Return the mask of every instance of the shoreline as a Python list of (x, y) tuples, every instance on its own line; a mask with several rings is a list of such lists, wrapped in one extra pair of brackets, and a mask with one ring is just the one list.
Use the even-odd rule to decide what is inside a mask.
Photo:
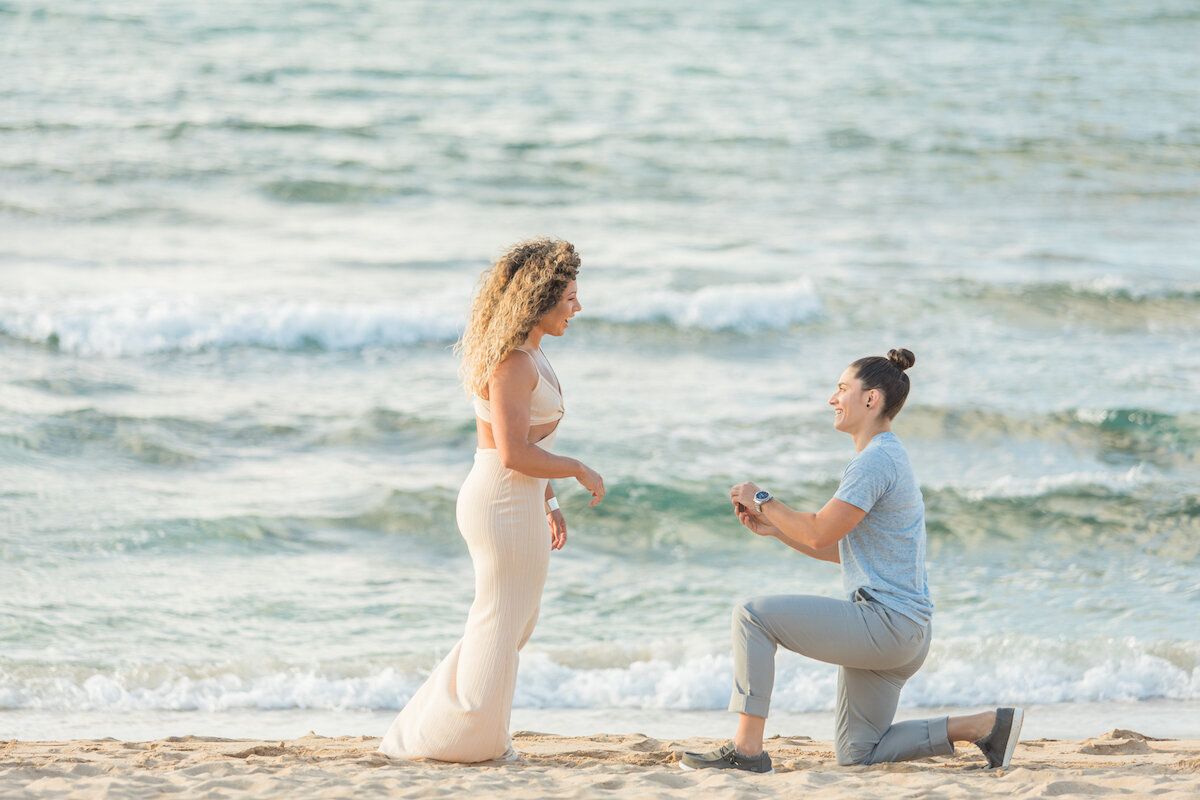
[[(0, 709), (0, 740), (76, 740), (113, 738), (132, 742), (190, 735), (253, 740), (294, 739), (309, 731), (331, 738), (382, 735), (397, 714), (396, 710), (261, 709), (253, 708), (216, 711), (110, 708), (93, 710), (29, 709)], [(1115, 728), (1143, 731), (1162, 738), (1200, 739), (1200, 700), (1156, 700), (1045, 704), (1018, 703), (1027, 713), (1022, 735), (1028, 739), (1081, 740)], [(637, 732), (660, 739), (699, 737), (716, 738), (730, 735), (737, 719), (726, 710), (691, 710), (620, 708), (555, 709), (514, 707), (511, 730), (534, 730), (559, 736), (587, 736), (599, 730), (614, 733)], [(834, 729), (833, 711), (792, 712), (773, 711), (767, 723), (767, 735), (808, 736), (817, 739), (832, 739)], [(907, 707), (898, 710), (896, 721), (972, 713), (994, 707), (980, 706)]]
[(776, 775), (756, 775), (709, 770), (686, 772), (677, 767), (678, 752), (715, 748), (719, 738), (659, 739), (639, 734), (599, 734), (571, 737), (524, 731), (514, 733), (514, 746), (525, 762), (461, 765), (429, 761), (393, 761), (374, 752), (380, 738), (363, 736), (330, 738), (311, 734), (291, 740), (235, 739), (189, 735), (141, 742), (100, 739), (36, 742), (0, 741), (0, 794), (7, 798), (155, 797), (169, 792), (237, 798), (292, 797), (425, 796), (458, 792), (490, 797), (537, 798), (634, 796), (667, 798), (703, 796), (741, 799), (778, 791), (800, 796), (817, 790), (825, 798), (935, 795), (951, 799), (1120, 793), (1180, 800), (1200, 796), (1200, 739), (1158, 739), (1116, 729), (1087, 740), (1023, 739), (1010, 768), (988, 770), (975, 747), (960, 747), (954, 755), (900, 763), (845, 767), (835, 764), (831, 741), (800, 736), (768, 738)]

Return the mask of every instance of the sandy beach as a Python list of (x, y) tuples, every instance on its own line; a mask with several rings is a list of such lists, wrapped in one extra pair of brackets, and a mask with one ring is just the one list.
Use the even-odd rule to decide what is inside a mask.
[(393, 762), (374, 752), (380, 739), (366, 736), (327, 738), (311, 734), (294, 740), (272, 741), (189, 736), (129, 743), (112, 739), (47, 742), (8, 741), (0, 744), (0, 795), (9, 799), (184, 796), (234, 798), (313, 797), (328, 798), (457, 796), (531, 798), (651, 797), (751, 798), (769, 793), (779, 797), (892, 798), (1088, 797), (1106, 795), (1190, 799), (1200, 796), (1200, 739), (1161, 740), (1118, 729), (1084, 741), (1049, 740), (1023, 741), (1011, 768), (988, 770), (974, 748), (960, 748), (954, 757), (866, 767), (839, 767), (834, 760), (831, 743), (802, 737), (775, 737), (767, 742), (778, 773), (772, 776), (682, 771), (677, 764), (679, 751), (715, 747), (715, 739), (660, 740), (637, 734), (602, 734), (572, 738), (531, 732), (516, 732), (513, 742), (526, 763), (465, 766), (435, 762)]
[[(0, 0), (0, 760), (0, 800), (26, 798), (761, 797), (929, 799), (1200, 796), (1200, 346), (1200, 4), (1183, 0), (1119, 3), (837, 2), (792, 7), (768, 0), (690, 3), (313, 0), (196, 3)], [(915, 353), (907, 399), (893, 426), (921, 493), (921, 555), (896, 560), (934, 607), (930, 649), (896, 703), (898, 721), (1024, 707), (1023, 742), (1010, 769), (987, 770), (978, 751), (896, 765), (844, 769), (832, 757), (840, 672), (834, 664), (778, 649), (766, 732), (777, 775), (682, 772), (678, 758), (733, 732), (734, 610), (755, 596), (847, 598), (876, 583), (742, 527), (729, 488), (750, 480), (798, 512), (817, 512), (834, 497), (859, 449), (828, 402), (849, 363), (899, 347)], [(514, 242), (547, 236), (571, 241), (580, 256), (577, 315), (537, 346), (564, 413), (552, 449), (601, 473), (608, 494), (599, 506), (574, 478), (552, 479), (570, 538), (551, 558), (510, 698), (519, 764), (393, 762), (375, 753), (382, 735), (462, 638), (485, 576), (460, 525), (459, 501), (481, 443), (459, 343), (483, 272)], [(542, 569), (521, 558), (507, 570), (531, 600)]]

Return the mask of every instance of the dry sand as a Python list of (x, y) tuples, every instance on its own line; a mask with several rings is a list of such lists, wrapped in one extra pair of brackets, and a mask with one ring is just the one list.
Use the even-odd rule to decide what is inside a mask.
[(528, 732), (514, 733), (514, 744), (527, 763), (466, 766), (425, 761), (391, 761), (375, 753), (379, 738), (306, 736), (290, 741), (259, 741), (190, 736), (147, 742), (124, 742), (112, 739), (51, 742), (0, 742), (0, 798), (149, 798), (169, 795), (182, 798), (438, 798), (448, 796), (487, 798), (754, 798), (759, 797), (892, 798), (1091, 797), (1103, 795), (1188, 800), (1200, 799), (1200, 740), (1153, 740), (1129, 731), (1115, 731), (1087, 741), (1022, 741), (1010, 768), (987, 770), (975, 748), (962, 748), (952, 757), (866, 767), (838, 767), (830, 743), (801, 737), (773, 738), (767, 742), (778, 773), (772, 776), (710, 771), (684, 772), (676, 764), (679, 751), (711, 749), (722, 742), (709, 739), (659, 740), (637, 734), (566, 737)]

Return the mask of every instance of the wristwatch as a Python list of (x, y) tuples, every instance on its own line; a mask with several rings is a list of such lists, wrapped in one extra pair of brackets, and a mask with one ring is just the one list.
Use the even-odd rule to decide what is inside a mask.
[(754, 497), (754, 507), (756, 513), (761, 514), (763, 505), (773, 499), (772, 495), (767, 490), (759, 490)]

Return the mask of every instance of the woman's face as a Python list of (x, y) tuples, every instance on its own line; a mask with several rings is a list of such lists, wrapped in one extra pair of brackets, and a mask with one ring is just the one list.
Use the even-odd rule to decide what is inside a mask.
[(546, 334), (554, 336), (560, 336), (564, 334), (569, 326), (569, 321), (581, 308), (577, 295), (577, 282), (573, 280), (568, 283), (558, 303), (547, 312), (538, 322), (538, 327)]
[[(865, 420), (871, 415), (875, 405), (879, 400), (879, 392), (875, 390), (864, 392), (861, 383), (853, 367), (847, 367), (839, 379), (837, 389), (828, 401), (834, 410), (834, 426), (836, 430), (852, 434), (856, 432)], [(866, 406), (869, 401), (871, 406)]]

